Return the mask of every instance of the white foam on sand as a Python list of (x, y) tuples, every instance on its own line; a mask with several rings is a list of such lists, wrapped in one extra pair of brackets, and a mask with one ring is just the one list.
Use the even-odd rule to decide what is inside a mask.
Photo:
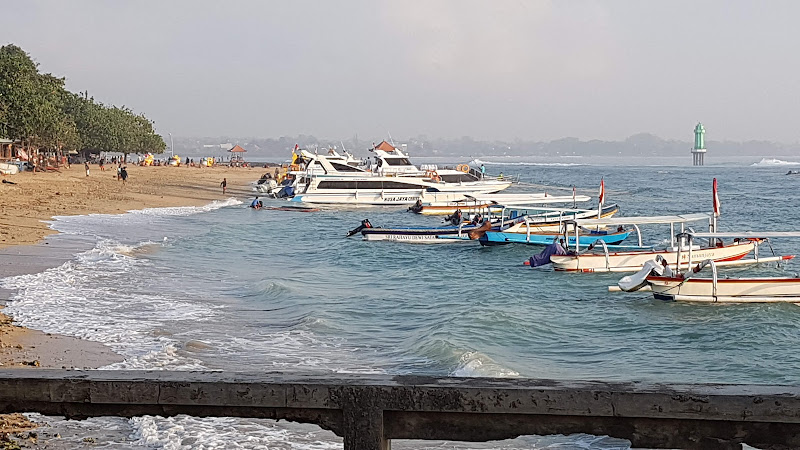
[[(131, 292), (121, 287), (118, 281), (122, 276), (134, 277), (148, 261), (126, 255), (138, 248), (106, 240), (98, 242), (95, 248), (78, 255), (75, 260), (37, 274), (15, 276), (0, 280), (0, 287), (18, 291), (10, 298), (11, 302), (6, 310), (20, 325), (46, 332), (68, 335), (104, 343), (126, 360), (109, 368), (194, 370), (205, 368), (199, 361), (179, 353), (180, 342), (171, 336), (153, 334), (152, 330), (160, 326), (168, 326), (181, 321), (201, 322), (213, 320), (213, 311), (194, 303), (167, 297), (158, 293)], [(148, 242), (141, 245), (153, 245)]]
[(129, 211), (123, 214), (95, 214), (72, 216), (54, 216), (50, 224), (50, 228), (62, 233), (87, 236), (102, 235), (107, 234), (109, 230), (113, 230), (134, 229), (151, 227), (157, 221), (167, 221), (171, 218), (193, 215), (213, 211), (221, 208), (243, 204), (242, 202), (233, 198), (225, 200), (212, 202), (203, 206), (173, 207), (150, 208)]
[(225, 207), (238, 205), (243, 203), (243, 202), (234, 198), (229, 198), (229, 199), (218, 201), (214, 201), (209, 204), (203, 206), (173, 207), (147, 208), (140, 210), (132, 210), (128, 213), (137, 214), (165, 216), (184, 216), (211, 211)]

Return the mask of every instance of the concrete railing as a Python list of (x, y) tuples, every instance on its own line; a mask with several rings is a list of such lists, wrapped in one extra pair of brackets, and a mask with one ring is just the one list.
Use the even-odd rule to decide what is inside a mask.
[(239, 374), (212, 372), (16, 370), (0, 372), (0, 412), (33, 412), (77, 418), (100, 416), (176, 415), (245, 417), (279, 419), (316, 424), (343, 437), (345, 449), (388, 449), (390, 439), (443, 439), (459, 441), (487, 441), (533, 434), (539, 435), (585, 433), (629, 439), (634, 447), (665, 448), (740, 448), (739, 442), (762, 448), (800, 448), (800, 387), (744, 385), (669, 385), (516, 379), (444, 378), (413, 376), (313, 376), (274, 374)]

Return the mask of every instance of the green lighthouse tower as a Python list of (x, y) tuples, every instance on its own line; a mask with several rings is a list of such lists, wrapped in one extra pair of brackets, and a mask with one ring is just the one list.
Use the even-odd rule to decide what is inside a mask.
[(694, 146), (691, 151), (693, 158), (693, 166), (700, 166), (704, 165), (704, 156), (707, 150), (706, 150), (704, 142), (704, 137), (705, 129), (702, 124), (698, 122), (694, 130), (695, 137), (694, 142)]

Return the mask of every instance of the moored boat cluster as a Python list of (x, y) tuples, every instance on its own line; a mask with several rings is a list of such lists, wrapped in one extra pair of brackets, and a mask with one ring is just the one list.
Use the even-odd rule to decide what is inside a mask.
[[(596, 207), (579, 208), (577, 204), (591, 201), (586, 195), (555, 195), (544, 193), (504, 193), (515, 182), (505, 176), (488, 176), (483, 166), (476, 168), (464, 163), (455, 167), (414, 166), (407, 154), (385, 142), (373, 147), (374, 160), (357, 158), (332, 149), (322, 155), (295, 148), (291, 163), (272, 177), (262, 178), (257, 186), (259, 192), (275, 198), (286, 199), (299, 209), (314, 210), (309, 205), (411, 205), (408, 210), (419, 215), (444, 217), (444, 225), (408, 227), (374, 226), (368, 219), (347, 233), (348, 237), (360, 234), (363, 240), (447, 244), (476, 241), (482, 246), (516, 244), (538, 246), (543, 249), (524, 263), (530, 267), (551, 266), (555, 271), (586, 274), (604, 272), (634, 272), (609, 289), (630, 292), (650, 290), (656, 299), (707, 302), (800, 302), (800, 278), (721, 278), (717, 268), (771, 263), (782, 264), (794, 255), (760, 254), (758, 249), (773, 238), (800, 238), (800, 232), (719, 232), (717, 228), (720, 211), (716, 179), (713, 180), (713, 212), (641, 217), (618, 217), (619, 206), (605, 204), (605, 184), (602, 179)], [(660, 245), (645, 244), (641, 229), (651, 225), (669, 226), (669, 237)], [(695, 232), (691, 224), (707, 224), (707, 232)], [(704, 271), (712, 273), (706, 277), (694, 276)]]

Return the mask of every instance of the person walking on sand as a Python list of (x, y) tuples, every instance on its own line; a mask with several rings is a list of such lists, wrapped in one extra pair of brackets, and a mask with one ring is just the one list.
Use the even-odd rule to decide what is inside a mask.
[(89, 165), (87, 160), (85, 163), (85, 169), (86, 177), (89, 177), (90, 173), (90, 170)]
[(120, 176), (124, 185), (125, 184), (128, 177), (128, 173), (125, 166), (120, 169)]
[(220, 185), (222, 188), (223, 195), (224, 194), (226, 194), (227, 180), (226, 178), (223, 178), (223, 180), (220, 184)]

